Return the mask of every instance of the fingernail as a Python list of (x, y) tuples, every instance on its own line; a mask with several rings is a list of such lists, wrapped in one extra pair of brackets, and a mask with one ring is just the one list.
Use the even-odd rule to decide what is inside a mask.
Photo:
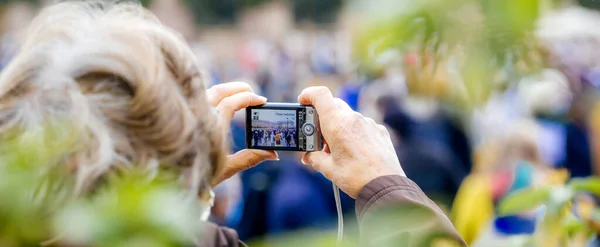
[(303, 165), (307, 165), (305, 161), (304, 162), (304, 158), (301, 158), (301, 162)]
[(274, 161), (279, 161), (280, 160), (279, 155), (275, 150), (274, 154), (275, 152), (275, 157)]
[(267, 101), (267, 98), (263, 96), (257, 96), (263, 101)]

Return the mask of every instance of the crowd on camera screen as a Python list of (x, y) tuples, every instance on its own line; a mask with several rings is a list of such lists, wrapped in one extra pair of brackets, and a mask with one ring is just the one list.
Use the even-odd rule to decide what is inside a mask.
[(253, 128), (252, 135), (252, 145), (255, 146), (280, 147), (296, 147), (296, 142), (297, 138), (295, 129), (265, 128)]

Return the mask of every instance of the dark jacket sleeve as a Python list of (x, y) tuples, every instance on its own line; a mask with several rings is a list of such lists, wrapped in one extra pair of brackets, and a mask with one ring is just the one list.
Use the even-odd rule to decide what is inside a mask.
[(232, 229), (224, 227), (221, 227), (213, 223), (207, 222), (208, 223), (204, 226), (202, 235), (203, 237), (198, 247), (241, 247), (246, 246), (244, 243), (240, 242), (238, 235), (236, 231)]
[(360, 231), (361, 242), (366, 246), (432, 246), (432, 241), (438, 240), (451, 241), (460, 246), (466, 246), (465, 242), (457, 232), (448, 218), (440, 208), (426, 196), (420, 188), (411, 180), (402, 176), (393, 175), (379, 177), (369, 183), (360, 191), (356, 201), (356, 210)]

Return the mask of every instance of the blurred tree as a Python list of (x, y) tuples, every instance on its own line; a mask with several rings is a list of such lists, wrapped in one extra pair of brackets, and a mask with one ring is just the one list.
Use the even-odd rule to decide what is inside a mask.
[(339, 10), (342, 5), (342, 0), (331, 0), (327, 1), (317, 0), (293, 0), (294, 13), (297, 21), (302, 21), (306, 20), (318, 22), (320, 23), (325, 22), (331, 22), (335, 21), (337, 17), (335, 13)]
[(207, 24), (230, 23), (234, 21), (235, 15), (237, 11), (236, 7), (240, 7), (238, 2), (244, 2), (246, 1), (226, 0), (207, 0), (203, 1), (191, 0), (185, 0), (186, 3), (190, 8), (194, 14), (197, 23)]
[[(264, 3), (278, 0), (205, 0), (201, 1), (193, 0), (185, 0), (188, 5), (193, 11), (195, 15), (197, 23), (204, 24), (230, 23), (234, 22), (237, 14), (243, 10), (257, 6)], [(287, 0), (293, 3), (294, 11), (297, 20), (309, 20), (319, 22), (326, 22), (333, 21), (335, 17), (335, 12), (342, 6), (342, 0), (331, 0), (327, 1), (313, 0)]]
[[(234, 22), (237, 14), (245, 9), (254, 7), (269, 1), (291, 1), (297, 20), (307, 20), (319, 22), (330, 22), (335, 20), (335, 13), (341, 8), (343, 0), (330, 0), (326, 1), (314, 0), (182, 0), (187, 4), (194, 14), (196, 22), (200, 24), (209, 24), (230, 23)], [(40, 0), (0, 0), (0, 5), (15, 2), (29, 2), (34, 4), (38, 4)], [(133, 0), (141, 2), (145, 6), (149, 6), (153, 0)]]
[(493, 91), (505, 89), (508, 83), (517, 81), (521, 76), (534, 72), (543, 66), (543, 54), (532, 34), (535, 22), (539, 16), (540, 0), (451, 0), (391, 1), (385, 0), (376, 5), (368, 1), (360, 1), (355, 7), (355, 11), (363, 16), (363, 23), (356, 28), (356, 56), (367, 68), (376, 69), (381, 66), (377, 62), (380, 56), (391, 50), (396, 50), (409, 55), (409, 66), (405, 66), (408, 77), (408, 85), (410, 93), (423, 94), (444, 98), (460, 105), (459, 109), (466, 109), (485, 102)]
[(37, 0), (0, 0), (0, 5), (5, 4), (7, 4), (13, 2), (29, 2), (34, 4), (38, 4), (40, 2)]
[(148, 7), (152, 1), (153, 0), (140, 0), (140, 2), (141, 2), (143, 6)]
[(594, 0), (578, 0), (578, 3), (583, 6), (589, 8), (597, 10), (600, 10), (600, 1)]

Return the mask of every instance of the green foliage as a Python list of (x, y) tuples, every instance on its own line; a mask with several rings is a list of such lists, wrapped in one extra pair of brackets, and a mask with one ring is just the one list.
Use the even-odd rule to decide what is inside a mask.
[[(534, 23), (539, 16), (539, 0), (433, 0), (413, 1), (405, 0), (399, 1), (383, 0), (376, 4), (366, 0), (356, 7), (356, 12), (360, 13), (363, 21), (356, 32), (355, 55), (367, 69), (376, 70), (381, 66), (377, 62), (379, 57), (390, 49), (417, 55), (420, 64), (416, 72), (426, 76), (413, 83), (426, 85), (432, 81), (439, 70), (443, 71), (442, 80), (449, 85), (453, 85), (443, 98), (464, 107), (469, 107), (484, 103), (493, 91), (501, 90), (524, 75), (538, 71), (543, 65), (545, 59), (532, 34)], [(412, 90), (412, 93), (423, 93)]]
[[(0, 225), (5, 226), (0, 228), (0, 246), (15, 246), (36, 244), (43, 240), (49, 239), (51, 219), (47, 215), (53, 211), (68, 198), (69, 189), (64, 186), (69, 181), (59, 169), (47, 169), (53, 166), (58, 152), (66, 146), (65, 138), (58, 138), (57, 131), (46, 131), (39, 129), (33, 130), (20, 138), (7, 141), (0, 144), (0, 149), (2, 156), (0, 156)], [(47, 144), (53, 144), (57, 149), (46, 149)], [(33, 221), (37, 227), (31, 227)]]
[(471, 247), (530, 247), (534, 246), (533, 243), (531, 236), (525, 235), (518, 235), (514, 236), (510, 236), (503, 240), (498, 243), (497, 243), (489, 241), (474, 243), (476, 244), (471, 245)]
[(78, 193), (75, 189), (74, 167), (69, 167), (67, 158), (77, 147), (77, 129), (56, 123), (40, 129), (30, 129), (26, 132), (17, 130), (3, 133), (9, 140), (0, 143), (0, 246), (37, 246), (43, 242), (48, 244), (94, 246), (191, 246), (200, 233), (200, 209), (196, 201), (196, 196), (186, 196), (174, 179), (156, 179), (174, 177), (166, 172), (156, 175), (132, 169), (122, 171), (106, 176), (93, 191)]
[(177, 246), (192, 245), (194, 237), (199, 236), (199, 208), (195, 208), (195, 202), (186, 199), (174, 185), (168, 184), (154, 183), (143, 177), (130, 176), (128, 177), (115, 177), (108, 182), (108, 186), (104, 188), (88, 200), (74, 201), (69, 203), (58, 213), (53, 222), (56, 229), (61, 229), (57, 233), (72, 243), (94, 246)]
[[(429, 227), (437, 222), (437, 217), (431, 209), (417, 204), (404, 204), (400, 205), (390, 205), (387, 207), (382, 207), (372, 214), (367, 217), (366, 216), (361, 219), (362, 226), (360, 234), (362, 238), (369, 241), (369, 246), (432, 246), (439, 241), (445, 241), (444, 245), (439, 246), (456, 246), (449, 240), (453, 238), (439, 228), (437, 232), (436, 229)], [(397, 234), (401, 232), (410, 232), (410, 234)]]
[(538, 189), (532, 188), (527, 188), (515, 192), (511, 194), (507, 197), (502, 200), (498, 207), (498, 212), (502, 215), (512, 215), (533, 209), (542, 204), (548, 201), (550, 193), (550, 188), (542, 188)]
[[(372, 213), (363, 216), (361, 219), (360, 240), (358, 235), (348, 231), (348, 229), (356, 228), (355, 222), (347, 222), (344, 238), (341, 244), (336, 244), (336, 235), (334, 231), (303, 230), (276, 236), (270, 236), (265, 239), (258, 239), (248, 242), (249, 246), (258, 247), (268, 246), (319, 247), (346, 246), (344, 247), (373, 246), (383, 247), (406, 246), (441, 247), (456, 247), (460, 246), (454, 238), (439, 228), (437, 232), (431, 224), (438, 223), (436, 213), (429, 208), (414, 204), (402, 204), (379, 208)], [(398, 234), (403, 232), (407, 234)]]
[(589, 239), (597, 233), (600, 220), (600, 210), (597, 209), (595, 204), (584, 195), (589, 194), (598, 196), (600, 191), (600, 179), (595, 177), (570, 180), (565, 186), (552, 187), (532, 188), (520, 190), (512, 193), (499, 204), (499, 212), (503, 215), (514, 215), (529, 211), (543, 205), (546, 210), (537, 226), (533, 237), (534, 243), (528, 246), (586, 246)]
[[(334, 231), (330, 231), (303, 230), (277, 236), (271, 236), (266, 238), (255, 239), (247, 243), (249, 246), (256, 247), (280, 246), (299, 247), (309, 246), (314, 247), (327, 247), (336, 246), (336, 235)], [(349, 242), (341, 246), (353, 246), (355, 245)]]
[(596, 196), (600, 196), (600, 178), (596, 177), (591, 177), (593, 178), (580, 178), (572, 179), (568, 184), (568, 186), (574, 189), (575, 191), (580, 192), (587, 192), (591, 193)]
[(148, 6), (151, 4), (152, 0), (139, 0), (142, 5), (147, 7)]
[(562, 225), (563, 229), (561, 230), (569, 235), (573, 235), (579, 232), (584, 231), (585, 231), (587, 227), (586, 223), (581, 220), (571, 213), (568, 213), (563, 220)]
[(490, 46), (490, 50), (496, 53), (495, 56), (502, 62), (509, 58), (505, 56), (511, 53), (518, 55), (526, 46), (522, 45), (527, 37), (527, 32), (531, 31), (538, 16), (539, 0), (506, 0), (502, 1), (486, 0), (481, 0), (481, 8), (485, 16), (486, 34)]

